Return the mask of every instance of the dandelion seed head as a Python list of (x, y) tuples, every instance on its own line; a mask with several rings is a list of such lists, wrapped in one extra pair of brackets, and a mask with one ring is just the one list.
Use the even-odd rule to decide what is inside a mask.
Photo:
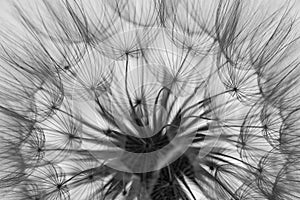
[(18, 24), (14, 30), (11, 26), (4, 26), (0, 33), (0, 189), (4, 199), (86, 200), (99, 199), (153, 200), (242, 199), (284, 199), (293, 200), (299, 198), (299, 133), (299, 97), (298, 18), (295, 11), (296, 1), (219, 0), (210, 2), (202, 0), (149, 0), (145, 1), (129, 0), (96, 1), (92, 0), (44, 0), (31, 2), (26, 6), (20, 1), (12, 4)]

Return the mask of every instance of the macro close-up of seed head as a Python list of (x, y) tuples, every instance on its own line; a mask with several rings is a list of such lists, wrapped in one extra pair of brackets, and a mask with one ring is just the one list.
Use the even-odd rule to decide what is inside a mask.
[(0, 30), (0, 199), (7, 200), (295, 200), (300, 199), (300, 27), (298, 15), (300, 4), (295, 0), (84, 0), (1, 0)]

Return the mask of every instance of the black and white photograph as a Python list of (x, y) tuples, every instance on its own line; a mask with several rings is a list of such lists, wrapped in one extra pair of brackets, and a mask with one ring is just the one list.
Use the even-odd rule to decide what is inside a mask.
[(300, 200), (300, 0), (0, 0), (0, 200)]

